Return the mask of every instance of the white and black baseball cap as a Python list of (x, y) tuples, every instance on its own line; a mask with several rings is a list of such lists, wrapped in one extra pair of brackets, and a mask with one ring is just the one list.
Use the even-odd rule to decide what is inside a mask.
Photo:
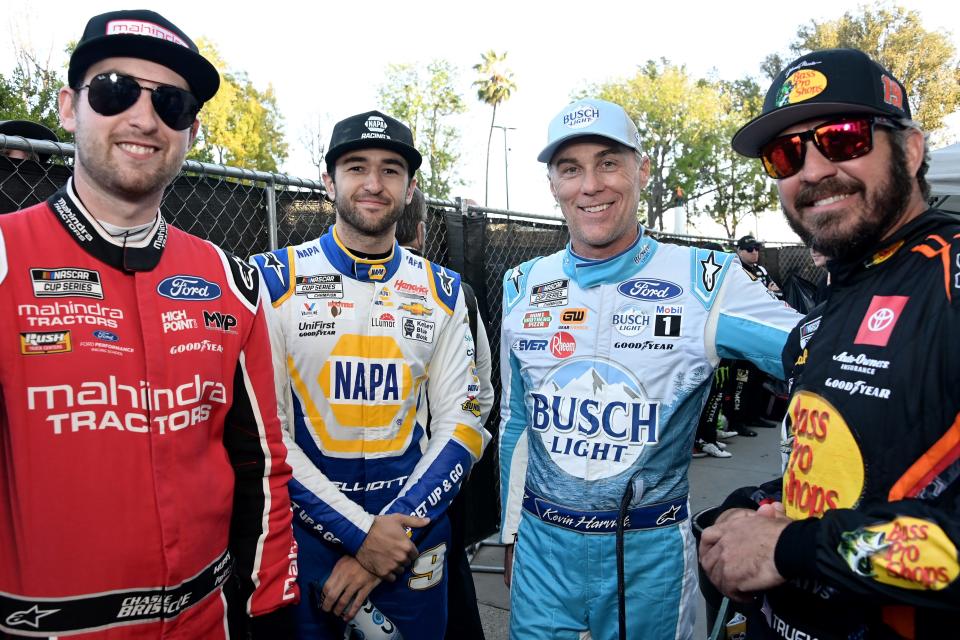
[(622, 107), (614, 103), (598, 99), (582, 99), (568, 105), (551, 120), (548, 129), (548, 145), (538, 154), (537, 161), (549, 163), (555, 153), (563, 144), (580, 137), (597, 136), (609, 139), (636, 150), (640, 150), (640, 136), (636, 125)]
[(197, 45), (178, 27), (158, 13), (148, 10), (123, 10), (110, 12), (95, 16), (89, 20), (69, 63), (68, 80), (71, 87), (78, 86), (89, 67), (104, 59), (112, 57), (127, 57), (143, 59), (162, 65), (174, 71), (185, 79), (193, 93), (201, 103), (206, 102), (216, 94), (220, 83), (219, 74), (214, 66), (200, 54)]
[(403, 123), (379, 111), (374, 110), (348, 117), (336, 123), (333, 129), (328, 149), (325, 156), (327, 172), (332, 175), (334, 171), (336, 160), (346, 152), (366, 148), (380, 148), (396, 152), (406, 160), (411, 177), (422, 164), (422, 157), (415, 147), (411, 130)]

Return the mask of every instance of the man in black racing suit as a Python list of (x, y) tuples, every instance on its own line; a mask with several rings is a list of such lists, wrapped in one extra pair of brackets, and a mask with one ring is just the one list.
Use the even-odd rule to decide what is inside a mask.
[(793, 442), (782, 480), (738, 490), (725, 501), (714, 526), (704, 530), (700, 560), (711, 581), (733, 599), (757, 604), (748, 622), (748, 637), (799, 640), (956, 637), (960, 601), (958, 547), (960, 536), (960, 332), (960, 222), (925, 205), (927, 152), (923, 134), (911, 120), (905, 88), (888, 71), (858, 51), (837, 49), (809, 53), (786, 67), (768, 92), (762, 115), (737, 132), (732, 146), (745, 155), (761, 157), (769, 174), (778, 180), (781, 202), (790, 225), (811, 246), (830, 257), (831, 288), (828, 297), (795, 328), (784, 351), (784, 368), (792, 373), (792, 391), (787, 422)]

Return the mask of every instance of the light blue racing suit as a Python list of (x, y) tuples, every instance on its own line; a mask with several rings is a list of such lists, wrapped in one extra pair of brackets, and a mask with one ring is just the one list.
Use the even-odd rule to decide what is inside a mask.
[(503, 386), (500, 449), (503, 542), (516, 542), (511, 593), (511, 638), (579, 639), (588, 629), (594, 640), (612, 640), (618, 633), (617, 570), (615, 536), (620, 504), (632, 476), (634, 493), (624, 520), (625, 607), (628, 636), (639, 640), (689, 638), (693, 632), (697, 577), (695, 548), (688, 517), (688, 468), (698, 417), (708, 394), (713, 371), (721, 357), (746, 359), (778, 378), (784, 377), (780, 357), (787, 335), (801, 317), (746, 276), (733, 255), (660, 243), (641, 234), (626, 252), (604, 261), (589, 261), (567, 250), (521, 264), (505, 275), (501, 364)]

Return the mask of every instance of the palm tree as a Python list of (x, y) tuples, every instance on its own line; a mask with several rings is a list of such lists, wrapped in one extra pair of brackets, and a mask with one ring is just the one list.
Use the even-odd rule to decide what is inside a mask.
[(511, 71), (503, 67), (508, 52), (498, 54), (492, 49), (482, 55), (482, 61), (472, 67), (481, 77), (472, 83), (477, 89), (477, 95), (479, 100), (491, 106), (493, 110), (487, 145), (484, 206), (488, 205), (490, 149), (495, 121), (497, 108), (500, 103), (510, 98), (512, 92), (516, 90), (516, 85), (513, 80), (513, 75)]

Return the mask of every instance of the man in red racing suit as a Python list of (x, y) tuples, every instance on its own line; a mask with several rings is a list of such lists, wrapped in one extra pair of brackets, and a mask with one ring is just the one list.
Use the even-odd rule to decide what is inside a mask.
[[(85, 35), (71, 61), (71, 76), (79, 56), (93, 66), (91, 85), (61, 92), (61, 117), (79, 141), (75, 177), (46, 202), (0, 219), (0, 367), (0, 634), (112, 638), (227, 638), (227, 589), (243, 621), (261, 637), (282, 638), (284, 617), (297, 597), (295, 556), (287, 482), (291, 478), (276, 412), (271, 353), (256, 270), (210, 243), (168, 226), (158, 212), (162, 191), (181, 166), (189, 133), (166, 124), (172, 112), (138, 89), (136, 101), (120, 113), (106, 116), (103, 90), (124, 72), (169, 91), (179, 82), (199, 101), (211, 98), (217, 72), (190, 47), (148, 36)], [(93, 18), (87, 30), (134, 25), (187, 37), (156, 13), (130, 10)], [(182, 73), (134, 56), (91, 62), (91, 43), (109, 41), (112, 55), (148, 55), (164, 63), (184, 55), (194, 64)], [(151, 41), (128, 50), (132, 38)]]
[[(830, 260), (831, 285), (828, 298), (795, 328), (784, 351), (784, 369), (792, 372), (792, 393), (787, 416), (790, 452), (782, 480), (737, 491), (725, 501), (716, 525), (703, 531), (701, 561), (712, 582), (734, 599), (758, 604), (748, 621), (748, 638), (811, 639), (955, 638), (960, 599), (958, 550), (960, 537), (960, 224), (956, 218), (927, 208), (925, 138), (911, 119), (905, 89), (888, 71), (857, 50), (839, 49), (812, 52), (788, 66), (772, 86), (763, 113), (733, 138), (737, 151), (762, 157), (769, 174), (776, 178), (785, 214), (798, 234)], [(792, 94), (802, 84), (815, 89)]]

